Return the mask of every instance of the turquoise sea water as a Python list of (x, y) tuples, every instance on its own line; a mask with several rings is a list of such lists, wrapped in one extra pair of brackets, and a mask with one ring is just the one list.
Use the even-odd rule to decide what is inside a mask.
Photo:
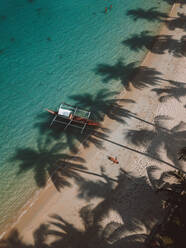
[[(0, 9), (0, 107), (0, 152), (1, 156), (0, 165), (0, 231), (6, 228), (5, 224), (18, 214), (19, 210), (28, 200), (38, 187), (35, 182), (34, 173), (32, 169), (19, 173), (20, 165), (23, 161), (19, 152), (27, 148), (36, 150), (38, 146), (38, 139), (41, 139), (41, 134), (36, 126), (38, 115), (44, 112), (44, 108), (55, 109), (63, 101), (75, 103), (70, 97), (75, 94), (84, 94), (88, 93), (95, 95), (102, 89), (113, 91), (122, 89), (121, 83), (112, 80), (107, 84), (103, 84), (101, 75), (96, 74), (95, 70), (99, 64), (113, 65), (120, 59), (124, 59), (126, 64), (135, 61), (141, 61), (146, 51), (134, 52), (121, 43), (132, 34), (139, 33), (144, 30), (156, 31), (160, 24), (156, 22), (149, 22), (142, 20), (135, 21), (126, 14), (128, 10), (139, 8), (149, 9), (151, 7), (157, 7), (161, 11), (168, 11), (169, 6), (165, 2), (153, 0), (85, 0), (35, 0), (31, 1), (25, 0), (1, 0)], [(113, 7), (105, 15), (104, 11), (105, 6), (110, 6), (111, 3)]]

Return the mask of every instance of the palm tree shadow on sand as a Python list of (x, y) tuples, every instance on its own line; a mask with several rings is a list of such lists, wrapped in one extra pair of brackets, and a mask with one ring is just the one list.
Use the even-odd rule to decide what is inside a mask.
[(125, 123), (125, 120), (121, 117), (125, 116), (123, 117), (129, 118), (130, 114), (132, 114), (130, 111), (125, 108), (124, 107), (125, 103), (130, 103), (134, 104), (136, 102), (135, 101), (128, 99), (121, 99), (115, 98), (115, 97), (118, 92), (110, 92), (109, 90), (103, 89), (104, 90), (100, 90), (97, 94), (92, 95), (88, 93), (86, 94), (72, 95), (70, 98), (74, 100), (76, 103), (76, 105), (82, 108), (86, 108), (90, 111), (96, 114), (97, 120), (102, 121), (106, 115), (109, 119), (110, 119), (114, 120), (118, 122)]
[(184, 247), (185, 241), (185, 232), (186, 216), (185, 212), (186, 202), (186, 196), (185, 192), (186, 188), (186, 174), (185, 174), (179, 170), (173, 171), (167, 171), (162, 173), (158, 180), (153, 176), (158, 170), (157, 166), (152, 166), (148, 168), (148, 173), (150, 177), (154, 179), (158, 186), (156, 191), (158, 194), (162, 193), (166, 194), (166, 198), (162, 202), (162, 207), (165, 212), (165, 216), (163, 220), (151, 230), (149, 237), (146, 241), (147, 247), (153, 247), (153, 244), (155, 244), (159, 247), (167, 247), (167, 238), (172, 241), (171, 247)]
[(161, 173), (159, 177), (157, 177), (157, 172), (161, 169), (156, 166), (149, 166), (147, 169), (147, 174), (150, 181), (155, 191), (158, 192), (166, 191), (166, 193), (170, 193), (170, 192), (174, 191), (178, 193), (183, 190), (185, 190), (186, 184), (186, 175), (180, 171), (178, 170), (165, 171)]
[(155, 88), (151, 90), (157, 93), (156, 94), (160, 96), (159, 99), (160, 102), (164, 102), (172, 98), (174, 98), (179, 101), (180, 101), (180, 98), (185, 96), (186, 94), (186, 83), (182, 82), (172, 81), (174, 80), (168, 80), (168, 81), (170, 85), (167, 86), (163, 88)]
[(135, 21), (142, 19), (144, 19), (150, 22), (161, 21), (165, 21), (168, 16), (166, 13), (158, 11), (156, 7), (153, 7), (147, 10), (143, 9), (144, 8), (133, 9), (128, 11), (127, 14), (130, 17)]
[[(168, 29), (173, 30), (177, 29), (181, 29), (184, 31), (186, 31), (186, 26), (185, 22), (186, 18), (186, 15), (182, 13), (178, 13), (178, 16), (176, 17), (170, 17), (165, 13), (157, 11), (156, 8), (152, 8), (147, 10), (140, 8), (136, 9), (133, 9), (128, 11), (127, 14), (129, 16), (135, 21), (140, 20), (145, 20), (150, 22), (154, 22), (156, 21), (160, 22), (165, 23)], [(183, 4), (185, 4), (184, 0), (183, 0)]]
[(171, 35), (153, 35), (148, 31), (143, 31), (139, 34), (134, 34), (129, 38), (121, 42), (132, 50), (136, 52), (146, 49), (156, 54), (163, 54), (167, 51), (171, 54), (176, 57), (179, 57), (186, 56), (186, 36), (182, 36), (179, 40), (173, 39)]
[(24, 248), (34, 248), (34, 246), (30, 244), (26, 244), (22, 239), (22, 238), (19, 233), (17, 229), (13, 229), (10, 233), (6, 239), (4, 239), (0, 240), (0, 247), (3, 248), (21, 248), (19, 247)]
[[(94, 218), (94, 214), (90, 208), (90, 206), (85, 206), (87, 207), (82, 208), (80, 212), (81, 219), (84, 224), (84, 230), (80, 230), (71, 224), (64, 220), (61, 216), (57, 215), (52, 215), (53, 221), (49, 222), (52, 225), (59, 228), (60, 231), (56, 231), (55, 229), (48, 231), (49, 235), (54, 235), (59, 238), (58, 240), (53, 242), (51, 245), (52, 248), (64, 247), (77, 248), (83, 247), (92, 248), (96, 247), (99, 248), (109, 248), (120, 247), (119, 244), (122, 245), (127, 241), (131, 246), (131, 242), (134, 248), (141, 247), (142, 243), (138, 241), (141, 241), (143, 235), (133, 235), (128, 239), (120, 240), (119, 242), (115, 241), (121, 236), (120, 230), (123, 226), (122, 224), (115, 221), (108, 223), (104, 228), (98, 223), (100, 222), (95, 222)], [(126, 247), (129, 248), (129, 246)]]
[[(132, 104), (136, 103), (135, 101), (130, 99), (110, 98), (111, 97), (115, 96), (117, 92), (110, 92), (107, 90), (101, 90), (96, 94), (94, 96), (88, 93), (86, 94), (72, 95), (70, 98), (74, 100), (79, 107), (85, 108), (85, 107), (97, 115), (98, 119), (102, 121), (106, 115), (109, 119), (111, 119), (121, 123), (126, 124), (126, 119), (128, 119), (133, 118), (153, 126), (155, 125), (141, 118), (135, 113), (128, 110), (125, 106), (127, 104)], [(91, 133), (93, 134), (93, 135), (100, 138), (101, 139), (106, 140), (107, 136), (100, 136), (101, 133), (100, 133), (96, 131)], [(159, 78), (159, 80), (165, 80), (160, 78)], [(102, 128), (102, 131), (104, 131), (104, 128)]]
[(94, 72), (97, 74), (103, 76), (103, 83), (107, 83), (112, 80), (119, 80), (126, 90), (130, 90), (130, 86), (134, 86), (133, 87), (138, 89), (142, 89), (146, 87), (158, 85), (159, 83), (161, 73), (152, 68), (145, 66), (137, 66), (135, 62), (129, 63), (130, 64), (125, 64), (122, 60), (118, 60), (118, 62), (114, 65), (102, 64), (98, 65)]
[[(33, 234), (34, 245), (29, 245), (23, 242), (21, 237), (16, 229), (5, 239), (0, 242), (0, 247), (7, 248), (19, 248), (17, 247), (30, 248), (38, 247), (41, 248), (60, 248), (62, 247), (77, 248), (85, 247), (90, 248), (120, 248), (124, 247), (129, 248), (145, 248), (145, 241), (148, 237), (147, 233), (157, 222), (162, 215), (160, 212), (161, 210), (161, 200), (165, 198), (155, 193), (151, 186), (146, 182), (146, 177), (136, 177), (122, 170), (121, 169), (116, 187), (112, 189), (110, 193), (105, 195), (102, 201), (95, 206), (90, 204), (82, 208), (79, 213), (82, 223), (83, 228), (80, 229), (67, 221), (59, 215), (53, 214), (47, 224), (41, 224), (38, 229), (35, 230)], [(110, 211), (115, 211), (121, 217), (119, 221), (115, 219), (108, 222), (107, 218), (108, 218)], [(49, 238), (53, 238), (51, 242), (47, 242)], [(94, 191), (95, 197), (99, 192)], [(152, 207), (155, 211), (149, 211)], [(106, 183), (103, 187), (107, 187)], [(148, 199), (148, 203), (144, 201)]]
[(128, 141), (137, 146), (141, 146), (146, 147), (147, 145), (147, 153), (156, 158), (160, 160), (161, 159), (159, 154), (160, 148), (166, 151), (166, 153), (167, 157), (171, 160), (176, 168), (181, 168), (181, 166), (180, 162), (178, 158), (177, 152), (183, 147), (186, 142), (186, 133), (185, 126), (186, 128), (186, 123), (182, 122), (170, 129), (166, 128), (163, 122), (168, 119), (170, 119), (165, 116), (156, 116), (154, 121), (155, 125), (154, 129), (152, 130), (147, 129), (133, 130), (129, 130), (127, 133), (126, 137)]
[(72, 184), (67, 180), (73, 178), (80, 179), (81, 176), (79, 175), (77, 169), (86, 170), (85, 166), (81, 164), (85, 162), (83, 158), (62, 153), (63, 147), (64, 149), (63, 143), (51, 144), (51, 139), (42, 139), (40, 138), (37, 143), (37, 148), (18, 148), (11, 160), (12, 164), (15, 161), (19, 163), (19, 169), (18, 174), (26, 172), (30, 170), (34, 171), (34, 176), (36, 183), (39, 187), (45, 187), (49, 176), (58, 191), (65, 186), (69, 186)]
[[(100, 247), (109, 247), (108, 242), (111, 247), (124, 247), (128, 248), (145, 247), (150, 247), (147, 242), (151, 239), (151, 235), (153, 234), (153, 230), (158, 228), (159, 222), (163, 220), (167, 213), (166, 209), (164, 209), (162, 204), (166, 201), (171, 201), (175, 202), (175, 196), (177, 199), (179, 192), (185, 191), (185, 175), (180, 172), (170, 171), (161, 173), (161, 170), (156, 166), (149, 166), (147, 169), (147, 174), (149, 181), (148, 185), (145, 177), (134, 177), (128, 173), (122, 172), (119, 177), (117, 186), (110, 191), (106, 193), (104, 200), (97, 205), (92, 211), (94, 223), (101, 224), (103, 219), (107, 219), (111, 209), (117, 211), (123, 219), (124, 224), (120, 224), (118, 228), (115, 229), (106, 241), (106, 245)], [(93, 197), (100, 196), (100, 192), (93, 190), (93, 194), (89, 192), (88, 199), (86, 200), (90, 200), (89, 197)], [(103, 188), (111, 184), (107, 182), (106, 185), (102, 184)], [(131, 195), (134, 200), (129, 204)], [(134, 206), (138, 206), (140, 209), (134, 209)], [(158, 177), (156, 173), (159, 170), (160, 172)], [(127, 189), (128, 194), (124, 193)], [(154, 214), (151, 212), (154, 208)], [(150, 235), (146, 234), (151, 231)], [(174, 178), (176, 179), (175, 181), (171, 180)], [(83, 188), (87, 188), (85, 184)], [(102, 191), (100, 187), (98, 191)], [(157, 194), (157, 192), (161, 192), (161, 194)], [(150, 209), (148, 207), (150, 201)], [(149, 196), (146, 192), (149, 191)], [(120, 206), (118, 207), (118, 201)], [(103, 231), (103, 226), (101, 226), (101, 227)]]
[(28, 244), (27, 242), (23, 241), (23, 237), (20, 234), (17, 229), (13, 229), (10, 233), (7, 238), (0, 240), (0, 247), (3, 248), (50, 248), (50, 245), (46, 244), (47, 234), (49, 226), (48, 224), (42, 224), (34, 231), (33, 236), (34, 244)]
[[(139, 34), (134, 34), (129, 38), (123, 41), (122, 43), (127, 46), (132, 50), (137, 52), (146, 48), (147, 49), (154, 53), (160, 54), (164, 54), (165, 52), (165, 50), (167, 50), (171, 41), (176, 41), (174, 40), (173, 40), (171, 35), (152, 35), (150, 31), (143, 31)], [(157, 44), (156, 45), (156, 46), (153, 45)]]
[[(159, 216), (159, 212), (161, 203), (161, 198), (155, 194), (147, 183), (145, 177), (135, 177), (121, 170), (116, 187), (107, 192), (105, 196), (101, 202), (96, 206), (94, 208), (89, 205), (81, 209), (80, 214), (84, 224), (83, 230), (79, 230), (59, 216), (55, 215), (53, 217), (53, 221), (49, 223), (55, 227), (49, 231), (49, 235), (55, 235), (60, 238), (52, 244), (52, 247), (84, 247), (86, 243), (86, 247), (101, 247), (105, 248), (110, 247), (114, 248), (119, 247), (133, 248), (144, 247), (143, 245), (147, 235), (145, 230), (150, 229), (154, 224)], [(121, 216), (120, 222), (112, 221), (107, 224), (103, 224), (108, 217), (110, 211), (114, 211)], [(145, 204), (145, 199), (148, 199), (148, 203), (152, 204), (151, 207), (157, 207), (156, 217), (149, 213), (149, 204)], [(100, 196), (100, 193), (92, 188), (92, 193), (89, 191), (88, 199)], [(102, 184), (104, 193), (109, 181), (106, 184)], [(83, 187), (85, 187), (89, 184), (84, 183)], [(83, 192), (84, 188), (79, 189)], [(124, 222), (124, 224), (120, 223)]]
[(182, 13), (178, 13), (178, 16), (165, 21), (166, 26), (171, 30), (179, 29), (183, 29), (181, 30), (186, 31), (186, 15)]
[(105, 168), (103, 167), (101, 167), (101, 174), (102, 180), (96, 180), (94, 181), (85, 179), (85, 178), (82, 180), (76, 180), (76, 184), (78, 185), (78, 197), (87, 201), (88, 202), (92, 199), (97, 198), (101, 198), (103, 199), (107, 197), (112, 191), (115, 186), (116, 183), (118, 183), (118, 181), (117, 179), (113, 179), (107, 176), (105, 172)]

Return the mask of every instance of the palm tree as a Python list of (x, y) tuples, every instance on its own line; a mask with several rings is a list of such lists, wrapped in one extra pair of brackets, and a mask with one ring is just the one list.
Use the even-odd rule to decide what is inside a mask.
[(70, 182), (66, 178), (78, 178), (80, 177), (78, 173), (75, 169), (86, 169), (81, 163), (85, 161), (77, 156), (72, 156), (61, 152), (64, 146), (64, 143), (49, 144), (49, 140), (47, 139), (43, 141), (40, 139), (37, 143), (37, 148), (33, 149), (34, 148), (21, 148), (17, 149), (16, 154), (12, 157), (11, 161), (18, 161), (20, 168), (18, 174), (25, 172), (29, 170), (34, 170), (34, 177), (36, 182), (39, 187), (44, 187), (46, 184), (49, 175), (54, 184), (59, 191), (61, 187), (70, 186)]
[(133, 130), (129, 130), (126, 137), (132, 143), (138, 146), (141, 146), (146, 147), (147, 145), (147, 152), (152, 156), (155, 158), (160, 159), (159, 153), (159, 149), (163, 147), (167, 153), (167, 157), (173, 161), (175, 165), (179, 167), (180, 166), (179, 162), (177, 158), (177, 152), (186, 142), (186, 131), (184, 130), (185, 124), (184, 122), (181, 122), (177, 125), (170, 129), (166, 128), (161, 121), (169, 119), (165, 116), (156, 116), (154, 120), (154, 129), (152, 130), (147, 129)]

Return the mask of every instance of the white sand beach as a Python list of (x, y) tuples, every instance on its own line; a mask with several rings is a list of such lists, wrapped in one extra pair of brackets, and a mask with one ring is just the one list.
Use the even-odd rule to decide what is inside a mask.
[[(126, 248), (142, 247), (145, 238), (152, 228), (162, 218), (161, 200), (163, 196), (154, 192), (160, 184), (159, 178), (163, 172), (178, 168), (186, 172), (186, 163), (178, 159), (177, 153), (186, 143), (186, 117), (185, 113), (186, 95), (186, 54), (175, 55), (175, 46), (170, 43), (170, 47), (166, 49), (161, 53), (156, 53), (160, 43), (154, 43), (154, 49), (150, 50), (141, 65), (142, 70), (135, 74), (130, 91), (124, 90), (117, 97), (120, 108), (113, 111), (120, 111), (121, 121), (117, 122), (106, 117), (102, 125), (110, 130), (101, 139), (98, 135), (92, 136), (100, 143), (100, 147), (91, 144), (86, 150), (83, 146), (77, 155), (85, 161), (79, 163), (86, 167), (83, 171), (78, 171), (80, 178), (70, 179), (71, 187), (65, 187), (58, 191), (50, 180), (47, 187), (39, 193), (39, 197), (27, 212), (12, 228), (18, 231), (23, 242), (30, 244), (36, 242), (33, 233), (44, 223), (48, 231), (47, 244), (59, 240), (53, 247), (60, 247), (60, 240), (66, 237), (66, 243), (73, 242), (68, 247), (83, 247), (96, 233), (89, 227), (99, 228), (100, 236), (104, 243), (103, 233), (107, 224), (112, 223), (113, 227), (109, 229), (109, 244), (113, 244), (119, 248), (121, 244)], [(186, 34), (182, 28), (176, 27), (171, 29), (164, 24), (159, 35), (169, 35), (172, 39), (179, 40)], [(186, 5), (175, 4), (170, 13), (171, 18), (176, 18), (182, 13), (186, 13)], [(107, 156), (116, 156), (120, 164), (113, 164)], [(145, 83), (144, 88), (134, 86), (149, 80), (150, 84)], [(95, 242), (91, 247), (97, 247), (98, 238), (94, 238)], [(85, 234), (82, 241), (81, 233)], [(84, 217), (88, 222), (83, 222)], [(112, 236), (117, 229), (117, 234)]]

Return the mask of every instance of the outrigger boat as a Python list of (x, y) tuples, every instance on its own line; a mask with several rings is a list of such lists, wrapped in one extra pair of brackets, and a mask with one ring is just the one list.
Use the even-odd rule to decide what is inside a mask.
[(65, 130), (70, 126), (78, 128), (80, 128), (82, 134), (86, 127), (86, 126), (90, 126), (99, 127), (100, 125), (99, 123), (95, 121), (90, 119), (91, 113), (91, 112), (65, 103), (62, 103), (59, 108), (57, 112), (52, 110), (46, 109), (50, 114), (54, 115), (54, 117), (51, 122), (50, 127), (51, 127), (54, 122), (56, 122), (65, 125), (64, 130)]

